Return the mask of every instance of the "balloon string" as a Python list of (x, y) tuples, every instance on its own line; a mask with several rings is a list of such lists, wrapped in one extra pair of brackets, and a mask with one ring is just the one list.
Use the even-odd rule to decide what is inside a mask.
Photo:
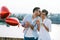
[(18, 23), (18, 27), (20, 27), (20, 23)]

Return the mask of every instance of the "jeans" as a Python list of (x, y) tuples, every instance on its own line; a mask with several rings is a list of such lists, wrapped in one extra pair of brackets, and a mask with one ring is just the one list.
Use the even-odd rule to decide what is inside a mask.
[(24, 40), (38, 40), (38, 38), (35, 39), (34, 37), (24, 37)]

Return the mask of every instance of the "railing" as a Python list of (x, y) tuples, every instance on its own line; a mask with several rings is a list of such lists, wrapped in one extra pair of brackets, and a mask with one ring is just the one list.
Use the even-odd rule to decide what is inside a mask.
[(23, 40), (23, 38), (12, 38), (0, 37), (0, 40)]

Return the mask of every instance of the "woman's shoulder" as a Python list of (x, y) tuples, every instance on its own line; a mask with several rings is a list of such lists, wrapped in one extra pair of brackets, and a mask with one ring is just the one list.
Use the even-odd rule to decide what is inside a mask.
[(52, 22), (51, 19), (47, 18), (46, 19), (47, 22)]

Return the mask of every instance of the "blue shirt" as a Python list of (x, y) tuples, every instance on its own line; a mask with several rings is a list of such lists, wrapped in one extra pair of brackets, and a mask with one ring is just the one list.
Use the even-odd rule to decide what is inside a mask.
[(38, 17), (36, 17), (33, 21), (32, 19), (32, 15), (30, 15), (26, 16), (23, 20), (22, 25), (24, 25), (26, 21), (30, 22), (30, 25), (31, 23), (34, 27), (33, 31), (30, 27), (29, 27), (25, 29), (24, 33), (24, 37), (32, 37), (37, 38), (38, 37), (38, 33), (36, 21)]

